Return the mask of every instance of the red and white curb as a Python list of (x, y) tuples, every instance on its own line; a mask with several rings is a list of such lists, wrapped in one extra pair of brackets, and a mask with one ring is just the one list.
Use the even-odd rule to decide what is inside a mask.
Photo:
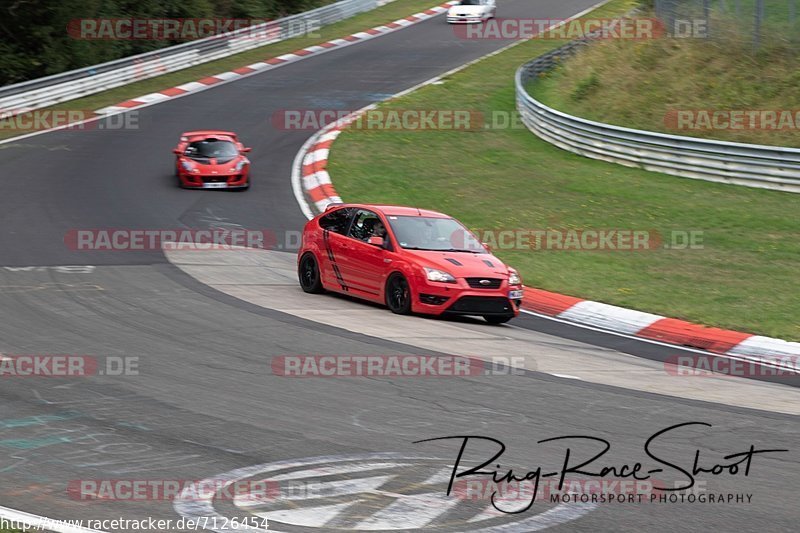
[(444, 13), (458, 1), (454, 0), (430, 8), (426, 10), (397, 20), (340, 38), (335, 39), (311, 46), (235, 69), (198, 80), (148, 94), (94, 111), (102, 115), (118, 113), (127, 110), (156, 103), (203, 90), (218, 84), (230, 82), (251, 75), (280, 67), (303, 59), (307, 57), (320, 54), (352, 45), (383, 35), (394, 32)]
[[(748, 359), (764, 357), (800, 357), (800, 343), (700, 325), (676, 319), (532, 288), (526, 288), (522, 308), (536, 314), (623, 335), (715, 353)], [(371, 105), (323, 129), (309, 139), (300, 151), (295, 160), (293, 185), (301, 207), (310, 219), (313, 215), (309, 203), (317, 213), (323, 212), (329, 204), (343, 202), (333, 186), (327, 167), (331, 146), (342, 130), (360, 114), (377, 106)]]
[[(536, 314), (619, 334), (721, 354), (744, 358), (763, 357), (800, 357), (800, 343), (700, 325), (676, 319), (532, 288), (526, 288), (523, 301), (523, 308)], [(308, 198), (308, 202), (299, 202), (310, 219), (314, 215), (308, 209), (309, 201), (317, 213), (323, 212), (329, 204), (343, 202), (333, 186), (327, 167), (331, 146), (344, 127), (359, 114), (377, 106), (373, 105), (363, 109), (337, 123), (330, 125), (311, 137), (295, 159), (295, 173), (299, 175), (299, 182), (303, 191), (294, 191)]]
[(747, 359), (764, 357), (773, 358), (790, 358), (800, 356), (800, 343), (746, 333), (705, 326), (681, 320), (605, 304), (533, 288), (526, 288), (523, 304), (525, 308), (538, 314), (638, 338)]
[(333, 185), (327, 170), (329, 150), (334, 141), (346, 126), (361, 113), (377, 106), (371, 105), (331, 124), (322, 129), (310, 137), (299, 151), (294, 161), (292, 171), (292, 184), (295, 196), (302, 211), (308, 219), (313, 218), (314, 214), (324, 212), (329, 204), (342, 202)]

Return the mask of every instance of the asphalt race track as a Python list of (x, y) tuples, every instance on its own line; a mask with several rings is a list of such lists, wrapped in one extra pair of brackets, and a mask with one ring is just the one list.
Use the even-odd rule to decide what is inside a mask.
[[(281, 109), (355, 109), (384, 98), (508, 44), (458, 39), (440, 16), (395, 33), (140, 110), (138, 130), (55, 131), (1, 144), (0, 249), (0, 354), (69, 354), (138, 358), (138, 375), (96, 375), (89, 378), (0, 378), (0, 505), (54, 518), (178, 518), (206, 513), (210, 507), (220, 517), (269, 516), (270, 530), (291, 532), (345, 530), (524, 532), (547, 528), (566, 531), (682, 530), (687, 531), (795, 531), (798, 515), (794, 494), (800, 478), (797, 456), (799, 395), (795, 384), (711, 379), (699, 384), (675, 377), (683, 393), (659, 394), (664, 384), (654, 377), (663, 360), (679, 350), (524, 316), (501, 328), (469, 320), (453, 322), (395, 317), (384, 309), (331, 296), (318, 296), (320, 309), (335, 309), (328, 317), (305, 311), (304, 296), (283, 271), (235, 265), (227, 270), (195, 271), (163, 253), (72, 251), (63, 240), (70, 229), (161, 229), (238, 227), (282, 233), (299, 229), (305, 221), (289, 185), (290, 167), (296, 152), (312, 132), (275, 130), (269, 118)], [(500, 463), (524, 474), (540, 465), (561, 466), (567, 444), (536, 444), (537, 440), (565, 435), (586, 435), (609, 440), (612, 448), (596, 467), (648, 461), (642, 446), (655, 431), (694, 420), (714, 427), (680, 429), (658, 440), (659, 456), (690, 469), (699, 449), (703, 466), (726, 463), (722, 458), (755, 447), (790, 451), (755, 456), (748, 475), (697, 475), (705, 493), (749, 494), (744, 503), (672, 503), (536, 504), (524, 514), (491, 514), (489, 500), (445, 499), (448, 472), (458, 452), (458, 441), (413, 444), (418, 440), (451, 435), (483, 435), (502, 440), (508, 448)], [(295, 354), (482, 354), (458, 352), (437, 328), (502, 354), (508, 345), (533, 363), (526, 371), (443, 378), (286, 378), (272, 372), (272, 357)], [(268, 473), (289, 479), (335, 481), (333, 494), (302, 492), (264, 502), (146, 499), (116, 501), (83, 499), (73, 489), (83, 480), (145, 480), (264, 479)], [(170, 151), (181, 131), (206, 128), (233, 129), (252, 149), (254, 186), (244, 194), (177, 189)], [(593, 0), (501, 1), (498, 17), (564, 18), (589, 7)], [(566, 376), (578, 377), (578, 361), (593, 359), (610, 365), (597, 379), (558, 377), (542, 366), (563, 359)], [(463, 461), (490, 458), (491, 447), (475, 445)], [(687, 479), (670, 469), (654, 477), (670, 485)], [(597, 445), (571, 444), (574, 456), (591, 457)], [(272, 283), (280, 287), (255, 299), (243, 295), (250, 290), (263, 290)], [(96, 268), (68, 270), (62, 265), (90, 265)]]

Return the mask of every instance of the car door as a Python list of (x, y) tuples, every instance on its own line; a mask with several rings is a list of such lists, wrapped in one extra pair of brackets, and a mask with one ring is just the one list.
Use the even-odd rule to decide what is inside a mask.
[(351, 283), (354, 289), (374, 298), (380, 294), (385, 275), (385, 271), (388, 265), (385, 261), (386, 250), (380, 247), (368, 243), (369, 238), (373, 236), (376, 224), (385, 224), (376, 212), (365, 209), (358, 209), (354, 215), (348, 232), (347, 249), (341, 264), (343, 276)]
[(323, 252), (320, 258), (320, 271), (323, 284), (331, 289), (349, 293), (351, 285), (344, 276), (342, 266), (349, 247), (347, 241), (351, 240), (346, 236), (355, 208), (341, 208), (334, 210), (320, 218), (320, 226), (322, 230), (322, 238)]

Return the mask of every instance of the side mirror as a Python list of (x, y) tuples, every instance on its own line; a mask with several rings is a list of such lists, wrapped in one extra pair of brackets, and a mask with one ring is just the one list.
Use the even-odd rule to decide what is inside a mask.
[(481, 243), (484, 248), (486, 248), (487, 251), (491, 252), (492, 250), (490, 246), (487, 243), (483, 242)]
[(368, 244), (381, 248), (383, 248), (385, 243), (384, 238), (379, 236), (373, 236), (368, 239)]
[(245, 147), (241, 149), (242, 154), (243, 153), (246, 153), (251, 152), (252, 148), (250, 147)]
[(180, 149), (176, 148), (172, 150), (173, 153), (177, 155), (181, 155), (182, 153), (182, 151)]

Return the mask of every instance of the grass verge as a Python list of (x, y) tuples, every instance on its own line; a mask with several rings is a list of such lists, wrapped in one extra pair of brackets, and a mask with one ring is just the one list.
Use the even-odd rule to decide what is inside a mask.
[[(550, 74), (530, 86), (531, 94), (548, 105), (571, 114), (616, 125), (680, 135), (768, 145), (800, 147), (800, 116), (796, 104), (800, 99), (800, 59), (796, 44), (780, 43), (765, 46), (755, 53), (750, 42), (738, 34), (728, 38), (700, 39), (605, 40), (587, 47)], [(731, 111), (741, 111), (740, 124), (733, 124), (726, 114)], [(725, 113), (715, 122), (710, 121), (715, 111)], [(765, 111), (754, 116), (752, 126), (750, 112)]]
[[(400, 203), (441, 210), (456, 217), (473, 229), (610, 229), (653, 230), (668, 236), (674, 231), (702, 231), (703, 249), (662, 249), (636, 252), (497, 250), (497, 255), (520, 270), (527, 285), (701, 323), (800, 341), (800, 278), (797, 274), (800, 255), (800, 196), (686, 179), (591, 160), (555, 148), (523, 128), (494, 128), (471, 131), (436, 130), (416, 131), (349, 129), (336, 140), (328, 167), (339, 194), (348, 201)], [(535, 39), (480, 62), (444, 80), (442, 84), (428, 86), (385, 105), (384, 109), (469, 110), (512, 113), (514, 109), (514, 74), (518, 65), (563, 43), (556, 41)], [(613, 16), (630, 10), (631, 0), (614, 0), (592, 14), (599, 17)]]
[[(257, 48), (238, 54), (182, 70), (151, 78), (78, 99), (68, 101), (37, 111), (56, 110), (94, 110), (116, 104), (140, 96), (204, 78), (300, 49), (354, 33), (401, 18), (437, 5), (436, 0), (395, 0), (383, 6), (347, 19), (321, 28), (315, 37), (298, 37)], [(27, 133), (18, 129), (12, 129), (10, 121), (0, 121), (0, 140)]]

